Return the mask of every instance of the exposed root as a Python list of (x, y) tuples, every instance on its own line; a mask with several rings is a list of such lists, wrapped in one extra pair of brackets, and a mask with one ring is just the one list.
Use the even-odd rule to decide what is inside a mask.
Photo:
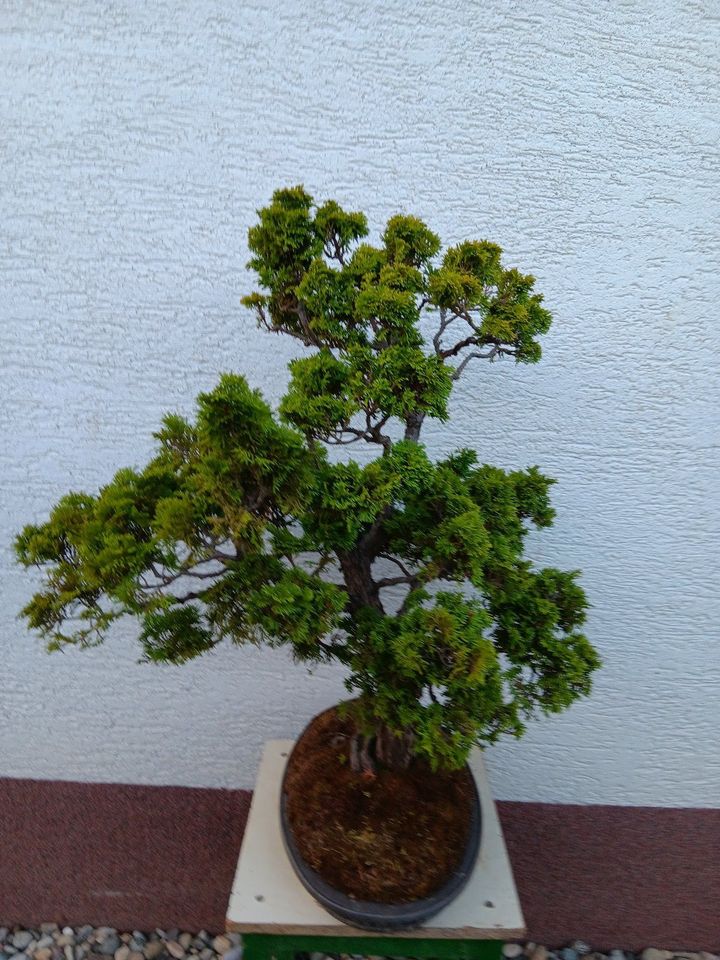
[(412, 763), (415, 740), (414, 732), (408, 730), (399, 736), (384, 725), (379, 725), (374, 735), (369, 736), (359, 733), (354, 734), (350, 741), (350, 766), (353, 771), (367, 778), (376, 776), (378, 765), (398, 770), (407, 770)]

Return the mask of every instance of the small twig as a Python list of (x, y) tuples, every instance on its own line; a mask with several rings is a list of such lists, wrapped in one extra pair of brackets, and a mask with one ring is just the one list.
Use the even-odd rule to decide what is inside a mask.
[(200, 592), (190, 592), (181, 597), (176, 596), (172, 596), (172, 599), (181, 604), (183, 604), (196, 599), (203, 599), (206, 591)]
[(315, 566), (310, 572), (312, 576), (317, 576), (329, 564), (333, 562), (333, 558), (329, 555), (321, 558)]
[(407, 576), (403, 576), (390, 578), (385, 578), (376, 582), (376, 588), (381, 589), (400, 584), (406, 584), (411, 583), (416, 579), (412, 574)]
[(397, 558), (389, 554), (381, 553), (377, 555), (379, 559), (385, 559), (395, 564), (403, 573), (407, 577), (413, 576), (404, 564)]

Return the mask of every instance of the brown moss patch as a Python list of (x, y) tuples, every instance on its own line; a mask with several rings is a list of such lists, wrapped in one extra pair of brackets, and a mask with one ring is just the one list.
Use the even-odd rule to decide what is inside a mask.
[(288, 818), (292, 834), (303, 859), (330, 885), (357, 899), (386, 903), (406, 903), (432, 895), (447, 881), (460, 862), (469, 835), (474, 789), (469, 770), (433, 772), (423, 761), (416, 760), (406, 772), (379, 768), (376, 777), (369, 779), (352, 772), (348, 761), (352, 720), (341, 717), (335, 708), (316, 716), (299, 739), (288, 762), (285, 784)]

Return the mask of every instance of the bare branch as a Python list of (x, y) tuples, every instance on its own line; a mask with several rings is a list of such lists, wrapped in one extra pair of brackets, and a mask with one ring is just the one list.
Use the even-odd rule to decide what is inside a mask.
[(179, 575), (182, 576), (187, 576), (199, 579), (211, 579), (220, 576), (224, 571), (222, 570), (203, 572), (188, 570)]
[(232, 561), (237, 559), (237, 554), (226, 554), (221, 551), (217, 550), (203, 560), (198, 561), (198, 564), (209, 562), (215, 560), (224, 564), (228, 561)]
[[(344, 250), (338, 239), (337, 234), (334, 233), (324, 245), (324, 251), (328, 258), (337, 260), (344, 267), (346, 263), (344, 255)], [(332, 242), (332, 247), (328, 247), (328, 242)]]
[(486, 353), (473, 352), (467, 355), (453, 373), (452, 380), (458, 380), (470, 360), (475, 359), (488, 359), (492, 362), (496, 356), (509, 355), (515, 355), (515, 350), (495, 345), (491, 350)]
[(305, 336), (307, 345), (318, 346), (322, 345), (310, 328), (310, 320), (304, 305), (301, 301), (297, 301), (297, 303), (293, 308), (293, 312), (295, 312), (301, 322)]
[(485, 342), (494, 342), (492, 341), (484, 341), (476, 334), (474, 334), (458, 342), (452, 347), (442, 351), (438, 354), (444, 359), (457, 355), (465, 347), (473, 345), (478, 346)]
[(400, 584), (406, 584), (413, 583), (416, 578), (412, 575), (407, 576), (402, 576), (390, 578), (385, 578), (375, 582), (376, 588), (381, 589)]
[(441, 338), (450, 325), (456, 320), (461, 318), (456, 314), (451, 314), (449, 318), (447, 316), (447, 308), (440, 308), (440, 325), (437, 332), (433, 338), (433, 344), (435, 351), (438, 356), (442, 356), (442, 349)]
[(263, 326), (268, 330), (272, 329), (272, 327), (268, 320), (263, 304), (256, 303), (255, 308), (257, 313), (258, 319), (259, 324)]
[(392, 445), (390, 437), (381, 431), (390, 418), (389, 414), (384, 417), (376, 423), (372, 424), (372, 413), (375, 411), (366, 410), (366, 432), (369, 436), (369, 441), (378, 443), (383, 446), (384, 451), (387, 452)]
[(347, 445), (358, 442), (359, 440), (366, 439), (364, 433), (357, 433), (357, 435), (353, 436), (349, 439), (343, 439), (337, 433), (331, 436), (329, 435), (324, 438), (324, 441), (330, 445)]
[[(324, 441), (332, 445), (347, 445), (362, 440), (371, 443), (378, 443), (387, 451), (392, 444), (391, 438), (381, 432), (382, 427), (389, 421), (390, 415), (386, 416), (376, 423), (372, 423), (372, 415), (374, 411), (366, 410), (366, 426), (364, 430), (351, 427), (347, 424), (343, 424), (334, 434), (325, 436)], [(351, 439), (343, 439), (343, 434), (351, 434)]]
[[(141, 575), (137, 585), (139, 590), (149, 593), (156, 593), (164, 587), (168, 587), (181, 580), (188, 577), (198, 580), (214, 580), (222, 575), (227, 562), (236, 558), (217, 551), (211, 555), (183, 563), (177, 570), (167, 570), (154, 561), (150, 561), (149, 568), (155, 578), (155, 582), (149, 582), (145, 576)], [(196, 569), (210, 562), (216, 562), (222, 564), (222, 569), (212, 570)]]
[(177, 596), (173, 596), (172, 599), (181, 604), (187, 603), (192, 600), (198, 599), (202, 600), (204, 596), (207, 591), (193, 591), (195, 592), (190, 592), (181, 597)]
[(381, 553), (377, 555), (378, 559), (384, 559), (389, 561), (395, 564), (403, 573), (407, 577), (411, 577), (412, 575), (405, 565), (397, 558), (389, 554)]

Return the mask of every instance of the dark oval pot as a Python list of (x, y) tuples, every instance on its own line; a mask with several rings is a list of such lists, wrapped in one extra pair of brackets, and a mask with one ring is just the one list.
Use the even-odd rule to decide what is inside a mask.
[(430, 897), (403, 904), (393, 904), (365, 901), (352, 898), (330, 885), (303, 860), (293, 838), (287, 817), (285, 783), (283, 778), (280, 805), (281, 829), (285, 850), (298, 877), (306, 889), (332, 916), (354, 927), (380, 932), (391, 932), (410, 929), (422, 925), (449, 904), (464, 888), (474, 868), (480, 845), (482, 821), (481, 806), (474, 778), (471, 773), (474, 798), (468, 841), (462, 858), (455, 871), (443, 886)]

